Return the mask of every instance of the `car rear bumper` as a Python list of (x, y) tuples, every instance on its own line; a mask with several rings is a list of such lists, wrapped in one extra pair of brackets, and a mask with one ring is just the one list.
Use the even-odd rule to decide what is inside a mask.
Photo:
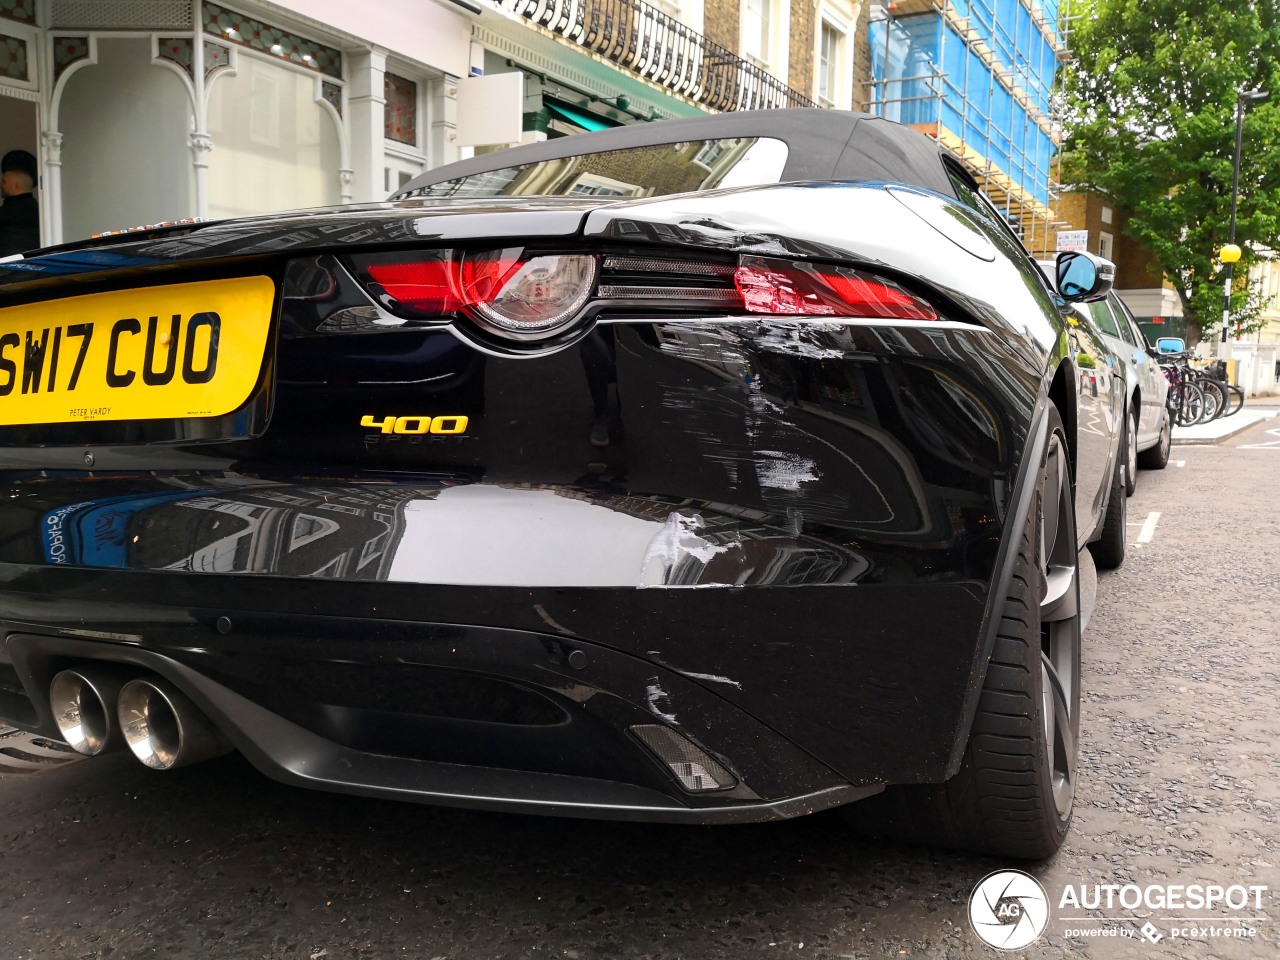
[[(322, 583), (267, 577), (223, 577), (4, 567), (9, 581), (0, 664), (0, 718), (57, 738), (47, 691), (58, 670), (106, 662), (175, 684), (263, 772), (279, 780), (325, 789), (437, 803), (553, 814), (712, 823), (780, 818), (853, 801), (893, 783), (944, 780), (978, 649), (983, 598), (975, 585), (705, 589), (425, 589), (416, 585)], [(648, 724), (673, 730), (734, 774), (732, 788), (689, 794), (633, 729)]]
[[(40, 687), (61, 668), (91, 669), (106, 662), (145, 678), (162, 678), (180, 689), (258, 769), (281, 782), (330, 791), (452, 806), (558, 816), (711, 824), (765, 821), (812, 813), (878, 793), (883, 785), (851, 786), (764, 730), (754, 745), (778, 767), (769, 785), (775, 796), (761, 797), (742, 780), (733, 788), (699, 796), (682, 792), (632, 737), (602, 718), (619, 707), (573, 716), (570, 712), (541, 736), (530, 725), (427, 716), (371, 704), (369, 709), (339, 711), (326, 722), (278, 713), (263, 701), (292, 712), (314, 691), (292, 688), (288, 696), (254, 700), (177, 657), (120, 643), (32, 634), (11, 634), (4, 650), (14, 670), (35, 695), (30, 698), (37, 722), (22, 725), (58, 737)], [(451, 762), (426, 756), (446, 757), (469, 739), (473, 757), (506, 753), (505, 765)], [(263, 686), (280, 690), (290, 686), (285, 677), (260, 677)], [(751, 757), (747, 766), (759, 775), (760, 759)], [(486, 709), (509, 711), (512, 705), (491, 703)], [(8, 712), (22, 714), (9, 695)], [(490, 742), (477, 748), (475, 736)], [(549, 687), (536, 694), (554, 696)]]

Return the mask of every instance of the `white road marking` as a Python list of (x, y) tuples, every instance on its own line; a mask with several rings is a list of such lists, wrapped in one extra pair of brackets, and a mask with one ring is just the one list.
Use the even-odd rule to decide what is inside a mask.
[[(1239, 449), (1280, 449), (1280, 439), (1276, 440), (1257, 444), (1237, 445)], [(1280, 429), (1271, 429), (1266, 431), (1267, 435), (1280, 438)]]
[(1177, 460), (1173, 461), (1173, 466), (1180, 468), (1185, 467), (1186, 461), (1184, 460)]
[(1140, 544), (1149, 543), (1152, 541), (1158, 521), (1161, 515), (1161, 512), (1151, 512), (1147, 517), (1137, 538), (1136, 543)]

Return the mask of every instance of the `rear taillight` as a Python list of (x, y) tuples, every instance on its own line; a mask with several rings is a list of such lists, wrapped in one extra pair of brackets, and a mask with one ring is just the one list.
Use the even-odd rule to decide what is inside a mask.
[(365, 276), (375, 297), (391, 312), (401, 316), (431, 318), (465, 315), (490, 332), (516, 339), (541, 338), (559, 332), (574, 322), (591, 296), (596, 281), (596, 257), (588, 254), (559, 255), (547, 254), (526, 255), (519, 247), (471, 253), (440, 250), (357, 258), (356, 269)]
[(853, 267), (743, 254), (704, 259), (682, 258), (671, 252), (650, 255), (542, 252), (510, 247), (478, 251), (439, 249), (356, 255), (348, 261), (371, 295), (388, 312), (399, 318), (453, 322), (456, 330), (479, 344), (503, 351), (520, 344), (519, 351), (557, 349), (576, 340), (598, 312), (674, 315), (721, 316), (785, 316), (897, 322), (936, 321), (939, 315), (929, 302), (891, 278)]
[(891, 281), (850, 268), (749, 257), (743, 257), (734, 275), (734, 282), (747, 312), (760, 314), (822, 316), (876, 319), (937, 320), (937, 314), (929, 304)]
[(734, 313), (882, 320), (937, 321), (937, 313), (929, 303), (892, 280), (848, 267), (743, 255), (732, 263), (650, 257), (606, 256), (603, 262), (603, 277), (596, 296), (602, 300), (633, 303), (664, 301), (663, 307), (704, 307)]
[(454, 281), (455, 265), (449, 260), (414, 260), (416, 261), (369, 263), (366, 268), (368, 276), (393, 303), (386, 304), (414, 316), (440, 316), (455, 313), (465, 303)]

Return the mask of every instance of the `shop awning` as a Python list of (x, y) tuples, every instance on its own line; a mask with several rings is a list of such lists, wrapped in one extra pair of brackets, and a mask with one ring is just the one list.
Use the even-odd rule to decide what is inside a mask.
[(616, 124), (581, 110), (544, 98), (544, 105), (551, 114), (588, 131), (595, 131), (613, 128)]

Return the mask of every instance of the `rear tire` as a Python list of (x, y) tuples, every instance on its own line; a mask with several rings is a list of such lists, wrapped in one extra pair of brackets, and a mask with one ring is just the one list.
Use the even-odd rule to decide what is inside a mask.
[(1244, 392), (1238, 387), (1230, 383), (1222, 385), (1227, 395), (1227, 410), (1226, 408), (1221, 416), (1231, 416), (1240, 411), (1244, 404)]
[(1121, 459), (1127, 442), (1127, 426), (1121, 438), (1121, 447), (1113, 474), (1102, 530), (1099, 539), (1089, 545), (1097, 566), (1102, 569), (1115, 569), (1121, 566), (1125, 558), (1127, 533), (1127, 499)]
[(1172, 414), (1167, 403), (1163, 412), (1159, 438), (1156, 445), (1138, 454), (1138, 464), (1142, 469), (1161, 470), (1165, 468), (1169, 460), (1171, 451), (1171, 438)]
[(1046, 859), (1061, 847), (1070, 824), (1076, 780), (1080, 684), (1080, 604), (1075, 518), (1066, 440), (1059, 416), (1051, 408), (1048, 439), (1029, 513), (1021, 527), (1012, 576), (1004, 588), (1004, 608), (959, 772), (944, 784), (898, 786), (846, 808), (849, 819), (860, 831), (901, 841), (962, 849), (982, 854), (1030, 860)]
[(1226, 392), (1217, 381), (1205, 379), (1197, 382), (1204, 396), (1205, 410), (1201, 422), (1211, 422), (1223, 414), (1227, 407), (1227, 397)]
[(1204, 394), (1196, 385), (1187, 381), (1181, 385), (1181, 398), (1178, 406), (1176, 419), (1177, 425), (1186, 427), (1193, 426), (1200, 422), (1204, 415)]

